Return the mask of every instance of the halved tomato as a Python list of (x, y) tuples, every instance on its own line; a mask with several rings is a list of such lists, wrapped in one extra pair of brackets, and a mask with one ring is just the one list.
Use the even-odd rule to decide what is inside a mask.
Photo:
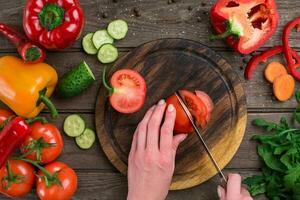
[[(191, 113), (195, 119), (197, 124), (201, 126), (203, 129), (206, 125), (207, 111), (205, 104), (193, 93), (185, 90), (180, 90), (179, 93), (186, 103)], [(176, 118), (175, 122), (174, 131), (176, 133), (189, 133), (193, 132), (193, 127), (181, 106), (175, 95), (173, 95), (166, 99), (167, 104), (173, 104), (176, 110)]]
[(138, 72), (128, 69), (123, 69), (116, 72), (112, 75), (111, 82), (111, 87), (105, 83), (105, 78), (103, 78), (103, 83), (105, 87), (109, 90), (111, 95), (109, 99), (111, 104), (113, 108), (119, 112), (124, 113), (132, 113), (136, 112), (141, 109), (144, 104), (146, 95), (146, 83), (144, 79)]

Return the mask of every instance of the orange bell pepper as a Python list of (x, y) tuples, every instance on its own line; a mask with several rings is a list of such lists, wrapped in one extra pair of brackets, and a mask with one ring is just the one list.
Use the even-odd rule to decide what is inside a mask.
[(13, 56), (5, 56), (0, 59), (0, 100), (13, 110), (16, 114), (25, 118), (31, 118), (36, 117), (45, 106), (46, 105), (49, 109), (51, 111), (52, 117), (57, 117), (58, 113), (54, 105), (49, 99), (53, 92), (55, 88), (58, 78), (57, 74), (54, 68), (47, 64), (46, 63), (30, 64), (25, 63), (20, 59)]

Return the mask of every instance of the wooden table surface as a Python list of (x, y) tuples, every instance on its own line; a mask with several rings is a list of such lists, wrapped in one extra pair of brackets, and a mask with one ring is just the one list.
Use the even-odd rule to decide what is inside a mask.
[[(215, 0), (89, 0), (80, 0), (86, 16), (86, 22), (83, 34), (105, 27), (110, 20), (117, 18), (125, 19), (129, 25), (129, 33), (126, 39), (117, 42), (121, 56), (135, 47), (143, 43), (160, 38), (182, 38), (191, 39), (206, 44), (224, 57), (241, 77), (247, 97), (248, 111), (248, 122), (245, 136), (238, 152), (224, 171), (229, 172), (238, 172), (245, 176), (259, 173), (260, 162), (255, 149), (255, 143), (250, 141), (251, 134), (260, 131), (251, 126), (251, 120), (256, 117), (263, 117), (270, 120), (278, 120), (281, 115), (289, 116), (296, 104), (294, 100), (283, 103), (277, 102), (272, 95), (271, 88), (262, 77), (262, 65), (257, 69), (253, 81), (249, 82), (244, 81), (243, 74), (244, 67), (250, 56), (242, 56), (234, 52), (222, 42), (211, 42), (207, 39), (211, 32), (208, 13)], [(119, 200), (126, 199), (127, 189), (127, 180), (109, 163), (97, 141), (93, 148), (87, 151), (79, 150), (73, 139), (64, 136), (65, 146), (59, 160), (64, 161), (77, 171), (79, 186), (73, 200)], [(48, 52), (46, 62), (54, 66), (60, 75), (70, 69), (84, 59), (91, 67), (97, 78), (97, 82), (80, 96), (67, 100), (63, 100), (53, 97), (54, 102), (59, 110), (60, 114), (59, 118), (51, 121), (61, 128), (64, 118), (70, 113), (80, 113), (87, 122), (88, 126), (94, 128), (94, 109), (96, 97), (99, 87), (101, 87), (100, 78), (102, 67), (95, 56), (89, 56), (82, 52), (80, 39), (72, 47), (60, 52)], [(186, 199), (193, 200), (210, 200), (217, 199), (216, 187), (220, 179), (216, 177), (201, 185), (187, 190), (170, 192), (167, 199), (178, 200)], [(260, 51), (281, 43), (281, 35), (284, 24), (298, 15), (300, 7), (300, 0), (277, 0), (280, 17), (280, 25), (277, 31), (270, 40)], [(22, 29), (22, 11), (25, 0), (0, 0), (0, 21), (10, 24)], [(0, 37), (0, 57), (9, 54), (16, 55), (16, 49), (8, 42)], [(299, 52), (300, 44), (299, 35), (292, 34), (290, 41), (291, 45)], [(36, 193), (32, 192), (25, 199), (37, 199)], [(46, 109), (42, 114), (50, 119), (49, 113)], [(284, 61), (281, 56), (273, 58)], [(256, 199), (266, 199), (264, 196)], [(7, 199), (1, 195), (0, 199)]]

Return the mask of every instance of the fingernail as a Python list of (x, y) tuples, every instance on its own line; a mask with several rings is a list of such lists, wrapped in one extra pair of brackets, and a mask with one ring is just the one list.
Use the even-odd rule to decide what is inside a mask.
[(219, 198), (223, 197), (222, 196), (222, 192), (221, 189), (222, 191), (221, 186), (218, 186), (217, 189), (217, 193)]
[(170, 104), (167, 109), (168, 112), (173, 112), (175, 108), (174, 107), (172, 104)]
[(160, 104), (160, 106), (165, 104), (165, 100), (163, 99), (159, 101), (158, 104), (159, 106)]

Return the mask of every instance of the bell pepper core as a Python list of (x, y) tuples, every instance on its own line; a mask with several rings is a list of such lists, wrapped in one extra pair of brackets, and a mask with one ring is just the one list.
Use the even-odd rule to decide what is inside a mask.
[(23, 17), (23, 27), (26, 34), (31, 40), (40, 44), (48, 49), (63, 49), (68, 47), (71, 45), (79, 38), (84, 26), (84, 14), (78, 0), (55, 0), (47, 1), (27, 0), (24, 10)]
[(57, 74), (54, 68), (49, 65), (45, 63), (32, 64), (28, 64), (17, 58), (12, 56), (5, 56), (0, 59), (0, 100), (13, 110), (16, 114), (25, 118), (32, 118), (36, 117), (45, 106), (48, 106), (49, 110), (51, 111), (52, 117), (57, 117), (58, 113), (51, 101), (49, 99), (53, 92), (55, 88), (58, 79)]
[(256, 50), (260, 47), (272, 36), (276, 29), (278, 25), (279, 17), (276, 5), (275, 0), (217, 0), (216, 4), (212, 8), (210, 13), (212, 25), (215, 30), (219, 35), (211, 36), (211, 40), (222, 39), (226, 39), (228, 44), (232, 47), (238, 52), (242, 54), (248, 54)]
[(289, 35), (294, 28), (298, 28), (300, 25), (300, 17), (296, 18), (287, 24), (284, 29), (283, 34), (282, 40), (283, 42), (283, 49), (285, 57), (287, 61), (289, 71), (294, 78), (299, 81), (300, 81), (300, 74), (296, 69), (294, 66), (293, 54), (289, 45)]

